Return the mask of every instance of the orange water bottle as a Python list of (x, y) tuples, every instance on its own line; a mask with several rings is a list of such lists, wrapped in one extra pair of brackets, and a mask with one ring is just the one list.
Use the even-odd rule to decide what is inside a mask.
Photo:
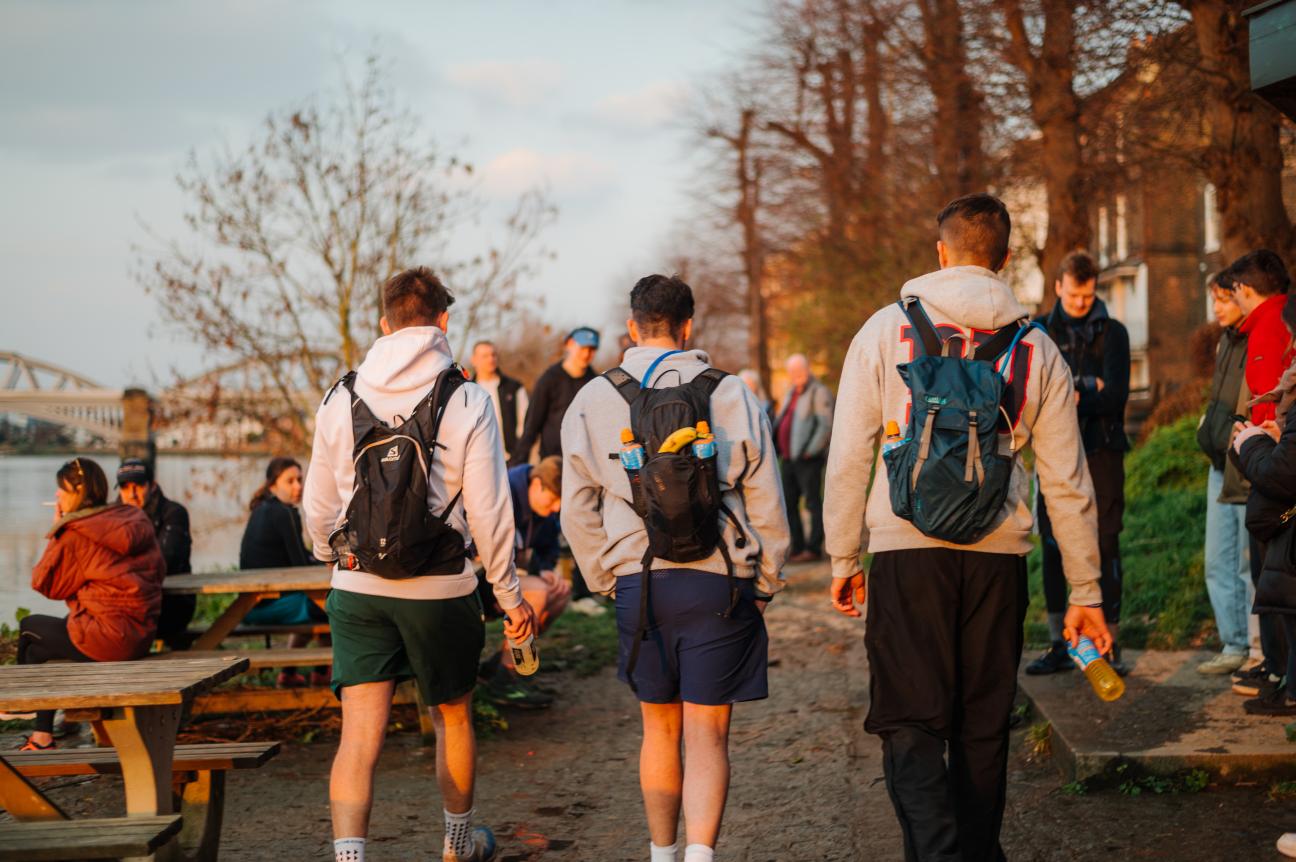
[(1101, 700), (1109, 702), (1117, 700), (1124, 694), (1125, 688), (1123, 680), (1101, 655), (1090, 638), (1081, 636), (1076, 647), (1068, 647), (1068, 653), (1076, 664), (1085, 674), (1097, 695)]
[(887, 420), (885, 427), (885, 436), (882, 448), (882, 453), (885, 454), (900, 446), (903, 442), (899, 426), (895, 420)]

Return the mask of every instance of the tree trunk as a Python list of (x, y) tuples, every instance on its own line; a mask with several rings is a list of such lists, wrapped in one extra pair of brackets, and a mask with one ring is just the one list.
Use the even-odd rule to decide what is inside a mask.
[(1190, 12), (1202, 60), (1209, 142), (1204, 164), (1206, 175), (1215, 187), (1223, 257), (1228, 261), (1256, 248), (1269, 248), (1282, 256), (1289, 266), (1296, 262), (1296, 238), (1282, 199), (1282, 154), (1280, 144), (1281, 117), (1276, 110), (1250, 90), (1248, 27), (1240, 12), (1253, 3), (1224, 0), (1197, 0), (1183, 3)]
[(731, 142), (735, 156), (735, 168), (738, 190), (738, 201), (735, 211), (735, 217), (742, 231), (742, 260), (747, 292), (748, 329), (747, 334), (747, 363), (760, 374), (763, 385), (769, 386), (770, 374), (768, 326), (763, 292), (764, 284), (764, 250), (758, 222), (761, 173), (760, 164), (751, 157), (751, 140), (755, 119), (754, 109), (743, 110), (738, 134)]
[(964, 32), (964, 22), (959, 0), (921, 0), (920, 6), (925, 36), (923, 59), (927, 78), (935, 103), (933, 142), (938, 196), (942, 202), (966, 194), (984, 190), (986, 181), (982, 142), (983, 112), (982, 98), (970, 75)]

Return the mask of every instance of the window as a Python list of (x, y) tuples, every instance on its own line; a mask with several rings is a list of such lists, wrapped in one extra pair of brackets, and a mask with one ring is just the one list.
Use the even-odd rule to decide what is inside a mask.
[(1107, 207), (1103, 206), (1098, 208), (1098, 235), (1099, 267), (1105, 267), (1109, 264), (1108, 242), (1109, 238), (1108, 225), (1108, 212)]
[(1132, 393), (1145, 392), (1150, 388), (1150, 373), (1148, 357), (1148, 269), (1144, 263), (1137, 266), (1117, 267), (1099, 276), (1099, 293), (1107, 304), (1110, 315), (1124, 324), (1128, 331), (1130, 341), (1131, 363), (1130, 388)]
[(1207, 183), (1203, 190), (1203, 252), (1207, 254), (1218, 252), (1220, 248), (1219, 225), (1219, 216), (1216, 198), (1216, 190), (1213, 184)]
[(1126, 197), (1122, 195), (1117, 195), (1115, 203), (1115, 241), (1116, 245), (1115, 254), (1115, 261), (1120, 262), (1125, 260), (1129, 257)]

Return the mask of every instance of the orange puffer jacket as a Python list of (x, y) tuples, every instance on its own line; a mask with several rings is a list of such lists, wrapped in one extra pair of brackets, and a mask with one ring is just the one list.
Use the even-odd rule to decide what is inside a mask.
[(161, 604), (161, 588), (166, 568), (151, 522), (141, 509), (117, 504), (72, 512), (59, 521), (48, 534), (49, 544), (32, 573), (32, 588), (50, 599), (66, 601), (69, 607), (68, 630), (72, 643), (96, 662), (138, 659), (147, 653), (155, 632)]

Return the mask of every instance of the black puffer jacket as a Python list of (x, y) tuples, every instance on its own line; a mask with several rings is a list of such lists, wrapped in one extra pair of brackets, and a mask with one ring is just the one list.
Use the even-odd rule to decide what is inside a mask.
[(1246, 525), (1250, 533), (1266, 547), (1261, 576), (1256, 589), (1255, 612), (1296, 614), (1296, 519), (1293, 515), (1296, 505), (1296, 409), (1287, 414), (1284, 428), (1277, 444), (1265, 434), (1247, 440), (1237, 453), (1236, 462), (1241, 472), (1253, 485), (1248, 501)]

